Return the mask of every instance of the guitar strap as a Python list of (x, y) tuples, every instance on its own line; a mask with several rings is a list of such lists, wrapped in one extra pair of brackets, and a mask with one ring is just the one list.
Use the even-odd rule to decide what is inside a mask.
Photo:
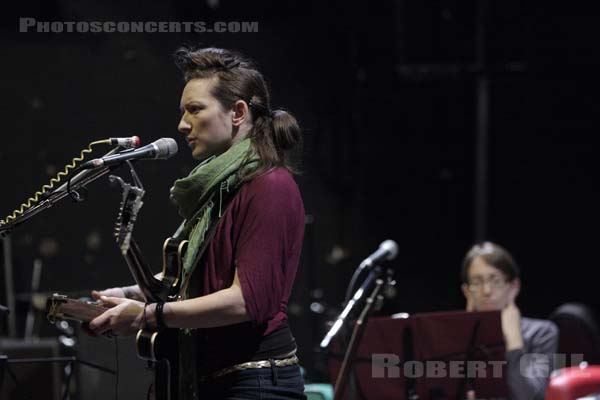
[[(224, 199), (225, 211), (220, 214), (212, 223), (205, 235), (205, 239), (201, 247), (198, 251), (194, 260), (192, 266), (185, 282), (183, 282), (179, 292), (179, 298), (185, 298), (191, 279), (191, 278), (199, 265), (202, 257), (207, 248), (212, 241), (212, 239), (221, 220), (222, 215), (226, 213), (229, 208), (231, 201), (239, 191), (239, 188), (229, 191)], [(186, 221), (183, 221), (182, 223), (175, 233), (176, 236), (182, 233)]]
[[(197, 341), (200, 337), (201, 333), (196, 330), (194, 335), (182, 333), (186, 330), (180, 330), (178, 337), (178, 347), (188, 349), (183, 356), (180, 352), (179, 365), (179, 375), (178, 379), (179, 395), (180, 399), (196, 399), (197, 389), (196, 373), (197, 373), (196, 359), (193, 355), (197, 354)], [(205, 240), (196, 255), (190, 271), (185, 282), (182, 282), (178, 297), (182, 300), (186, 298), (189, 285), (195, 272), (199, 265), (203, 255), (212, 240), (222, 216), (227, 212), (233, 198), (237, 193), (239, 189), (230, 191), (225, 199), (225, 211), (217, 218), (212, 223), (205, 235)], [(176, 233), (183, 231), (184, 221)]]

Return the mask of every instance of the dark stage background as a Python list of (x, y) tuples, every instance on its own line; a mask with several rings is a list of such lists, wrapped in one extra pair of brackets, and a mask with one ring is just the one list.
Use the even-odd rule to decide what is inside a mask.
[[(274, 107), (283, 107), (296, 114), (305, 132), (303, 173), (298, 178), (308, 216), (302, 262), (290, 307), (290, 319), (310, 378), (325, 379), (326, 373), (312, 351), (325, 332), (324, 321), (337, 312), (354, 267), (386, 238), (397, 240), (400, 250), (396, 261), (397, 293), (383, 307), (382, 314), (464, 308), (458, 272), (463, 254), (478, 238), (494, 240), (511, 250), (522, 268), (523, 289), (517, 303), (526, 316), (545, 317), (562, 302), (579, 301), (597, 308), (599, 170), (594, 163), (600, 116), (596, 99), (599, 86), (598, 14), (589, 6), (563, 2), (557, 7), (510, 1), (393, 1), (367, 2), (269, 1), (247, 2), (219, 1), (123, 2), (30, 1), (3, 17), (1, 40), (0, 112), (2, 123), (0, 210), (3, 218), (95, 139), (139, 134), (145, 144), (167, 135), (179, 141), (180, 153), (170, 161), (137, 163), (147, 193), (135, 234), (150, 262), (159, 268), (162, 241), (178, 227), (178, 214), (167, 198), (171, 183), (194, 167), (182, 135), (177, 132), (179, 97), (184, 84), (170, 56), (182, 43), (234, 48), (255, 59), (270, 82)], [(92, 184), (87, 202), (77, 204), (67, 201), (15, 230), (12, 239), (18, 334), (23, 335), (34, 259), (43, 261), (39, 292), (85, 293), (91, 289), (126, 284), (132, 279), (110, 235), (120, 195), (105, 179)], [(258, 33), (19, 33), (18, 17), (34, 17), (41, 21), (258, 21)], [(35, 328), (43, 335), (57, 334), (40, 316)], [(320, 302), (327, 310), (323, 315), (310, 311), (312, 302)], [(487, 142), (478, 139), (487, 129)]]

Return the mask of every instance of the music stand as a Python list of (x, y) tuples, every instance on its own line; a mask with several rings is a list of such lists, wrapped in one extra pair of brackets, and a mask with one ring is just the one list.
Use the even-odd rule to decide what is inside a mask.
[(503, 338), (499, 311), (475, 312), (455, 311), (418, 314), (411, 317), (410, 322), (414, 340), (414, 359), (424, 363), (424, 374), (415, 379), (415, 389), (419, 398), (428, 400), (465, 398), (467, 390), (474, 390), (477, 398), (492, 398), (507, 397), (505, 348)]
[[(353, 367), (356, 389), (356, 398), (361, 399), (386, 400), (394, 400), (405, 398), (406, 386), (406, 380), (401, 370), (405, 357), (404, 351), (407, 339), (410, 343), (407, 319), (393, 319), (389, 317), (371, 317), (368, 321), (357, 349), (353, 362)], [(331, 351), (329, 355), (329, 364), (330, 374), (333, 380), (338, 376), (343, 356), (343, 347), (338, 340), (333, 340), (331, 347)], [(397, 375), (378, 360), (384, 363), (397, 364), (401, 371)], [(344, 397), (348, 398), (347, 392)]]
[[(505, 350), (499, 311), (477, 312), (454, 311), (416, 314), (406, 319), (395, 319), (388, 317), (373, 317), (369, 319), (353, 361), (356, 399), (377, 400), (408, 399), (433, 400), (465, 398), (466, 390), (474, 390), (477, 398), (494, 398), (507, 397)], [(344, 348), (336, 339), (332, 344), (329, 356), (329, 367), (332, 380), (338, 375)]]

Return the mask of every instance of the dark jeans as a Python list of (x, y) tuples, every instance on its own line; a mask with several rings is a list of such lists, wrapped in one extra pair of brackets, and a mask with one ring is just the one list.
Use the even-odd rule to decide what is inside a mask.
[(212, 381), (199, 384), (198, 389), (198, 399), (223, 400), (280, 400), (297, 399), (306, 400), (304, 393), (304, 382), (298, 365), (290, 366), (254, 369), (250, 369), (238, 372), (232, 373)]

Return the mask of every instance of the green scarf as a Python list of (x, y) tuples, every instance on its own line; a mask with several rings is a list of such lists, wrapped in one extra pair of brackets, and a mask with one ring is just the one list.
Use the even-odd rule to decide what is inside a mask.
[(238, 188), (241, 177), (257, 168), (259, 159), (258, 155), (251, 145), (250, 138), (244, 138), (230, 147), (227, 151), (218, 156), (214, 156), (204, 161), (194, 168), (187, 177), (176, 180), (170, 192), (172, 201), (178, 207), (180, 215), (185, 219), (183, 231), (179, 236), (180, 239), (188, 239), (189, 241), (183, 261), (183, 270), (181, 280), (181, 288), (186, 283), (199, 251), (203, 247), (206, 235), (210, 228), (218, 221), (227, 205), (225, 203), (229, 197), (229, 192)]
[[(230, 147), (227, 151), (218, 156), (214, 156), (204, 161), (194, 168), (187, 177), (176, 180), (171, 190), (171, 199), (178, 208), (181, 216), (185, 219), (182, 230), (177, 238), (190, 240), (183, 261), (183, 269), (181, 279), (182, 297), (187, 298), (189, 294), (187, 287), (188, 282), (200, 249), (205, 247), (205, 241), (210, 239), (207, 234), (211, 228), (216, 225), (241, 182), (241, 178), (246, 174), (256, 170), (258, 166), (259, 156), (251, 145), (250, 139), (244, 138)], [(182, 329), (179, 336), (180, 355), (179, 364), (180, 371), (179, 382), (179, 394), (181, 399), (196, 399), (194, 385), (190, 386), (196, 379), (195, 351), (189, 351), (195, 348), (196, 340), (191, 329)]]

